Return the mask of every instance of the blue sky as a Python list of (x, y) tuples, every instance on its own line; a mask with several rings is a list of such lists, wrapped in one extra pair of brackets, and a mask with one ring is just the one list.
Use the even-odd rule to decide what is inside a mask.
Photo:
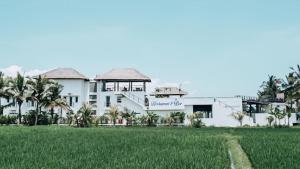
[(24, 1), (10, 0), (0, 2), (0, 68), (4, 69), (12, 65), (19, 65), (26, 71), (37, 70), (47, 70), (58, 67), (72, 67), (91, 77), (114, 68), (125, 67), (134, 67), (154, 79), (156, 85), (163, 85), (180, 84), (191, 93), (198, 96), (218, 96), (255, 95), (262, 81), (266, 79), (268, 74), (274, 74), (281, 77), (289, 71), (289, 67), (300, 63), (300, 0), (226, 0), (202, 0), (153, 0), (149, 1), (133, 0), (113, 0), (109, 1), (93, 0), (30, 0)]

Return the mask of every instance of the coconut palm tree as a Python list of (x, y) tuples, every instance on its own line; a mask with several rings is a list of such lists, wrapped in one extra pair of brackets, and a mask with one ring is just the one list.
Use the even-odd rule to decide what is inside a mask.
[(8, 82), (7, 78), (5, 78), (3, 73), (1, 71), (0, 73), (0, 115), (4, 115), (3, 114), (4, 109), (11, 106), (13, 104), (11, 103), (6, 105), (2, 105), (1, 99), (8, 99), (10, 97), (10, 93), (8, 91), (9, 87), (8, 89)]
[(118, 118), (119, 114), (119, 110), (117, 106), (115, 105), (114, 105), (110, 107), (108, 111), (108, 115), (109, 115), (111, 120), (112, 120), (114, 126), (115, 126), (117, 118)]
[(259, 99), (276, 100), (278, 92), (279, 94), (280, 92), (280, 86), (281, 80), (276, 78), (276, 77), (272, 75), (270, 76), (269, 74), (269, 78), (268, 81), (264, 81), (262, 85), (261, 86), (262, 90), (258, 92)]
[(70, 111), (71, 109), (66, 100), (62, 98), (61, 97), (60, 95), (63, 90), (63, 86), (59, 84), (56, 82), (55, 82), (50, 86), (49, 91), (49, 97), (46, 98), (41, 105), (44, 107), (48, 108), (50, 110), (51, 120), (51, 124), (55, 123), (54, 122), (54, 112), (55, 108), (60, 108), (61, 110)]
[(300, 65), (296, 65), (298, 66), (295, 68), (291, 68), (291, 69), (293, 72), (296, 78), (296, 82), (294, 86), (294, 97), (296, 104), (298, 110), (296, 111), (300, 111), (300, 102), (299, 104), (300, 96)]
[(81, 107), (77, 113), (77, 117), (81, 127), (89, 127), (91, 124), (93, 120), (92, 115), (92, 106), (90, 104), (86, 103), (84, 103), (82, 107)]
[(48, 97), (50, 97), (51, 93), (51, 91), (50, 89), (53, 82), (48, 80), (49, 79), (43, 78), (41, 75), (36, 78), (37, 79), (32, 79), (28, 81), (28, 86), (31, 91), (31, 95), (30, 98), (31, 100), (36, 102), (36, 106), (35, 121), (35, 125), (37, 125), (38, 120), (38, 116), (40, 113), (43, 106), (43, 103), (47, 101)]
[(282, 85), (285, 96), (285, 100), (288, 106), (288, 112), (294, 112), (293, 110), (293, 106), (295, 102), (296, 98), (297, 100), (298, 90), (296, 86), (297, 84), (297, 77), (293, 74), (295, 73), (288, 73), (290, 74), (286, 76), (286, 80)]
[(300, 78), (300, 65), (297, 65), (296, 68), (291, 67), (291, 69), (296, 75), (299, 80)]
[(26, 100), (28, 96), (28, 86), (26, 78), (23, 76), (18, 72), (17, 75), (17, 77), (11, 80), (10, 79), (9, 86), (9, 92), (16, 101), (18, 106), (18, 116), (19, 124), (21, 124), (22, 120), (22, 114), (21, 109), (22, 111), (22, 105)]

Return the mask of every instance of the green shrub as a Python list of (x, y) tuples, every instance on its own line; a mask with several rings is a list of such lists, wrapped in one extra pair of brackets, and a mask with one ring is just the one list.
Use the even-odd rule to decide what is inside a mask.
[[(36, 112), (35, 110), (31, 110), (33, 111), (29, 111), (26, 115), (23, 115), (23, 122), (26, 126), (27, 125), (31, 126), (35, 124), (35, 116)], [(37, 125), (49, 125), (50, 123), (50, 118), (46, 112), (42, 112), (42, 113), (38, 115)], [(58, 120), (58, 117), (57, 118)]]
[(17, 117), (16, 116), (2, 115), (0, 117), (0, 125), (5, 125), (16, 124)]

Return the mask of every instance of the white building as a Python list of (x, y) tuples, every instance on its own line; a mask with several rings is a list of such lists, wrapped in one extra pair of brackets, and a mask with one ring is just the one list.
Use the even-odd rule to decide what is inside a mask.
[[(125, 107), (132, 111), (142, 115), (148, 112), (153, 112), (163, 117), (167, 117), (173, 112), (184, 112), (186, 116), (184, 124), (189, 125), (189, 121), (186, 117), (194, 112), (204, 112), (204, 116), (203, 121), (206, 126), (220, 126), (225, 127), (229, 126), (234, 127), (240, 124), (232, 117), (232, 113), (237, 112), (242, 112), (245, 101), (242, 97), (189, 97), (187, 92), (177, 88), (169, 87), (158, 88), (149, 95), (146, 86), (152, 80), (135, 69), (114, 69), (106, 73), (98, 75), (94, 79), (90, 79), (72, 68), (59, 68), (42, 74), (42, 77), (54, 80), (65, 87), (60, 95), (66, 99), (68, 103), (74, 112), (78, 111), (84, 102), (93, 105), (94, 115), (99, 116), (108, 112), (110, 106), (114, 105), (118, 106), (119, 110), (123, 110)], [(270, 115), (257, 109), (255, 113), (251, 112), (251, 103), (250, 110), (245, 118), (243, 123), (253, 126), (260, 125), (267, 125), (266, 117)], [(28, 101), (22, 108), (22, 112), (25, 113), (35, 108), (35, 102)], [(17, 107), (16, 105), (4, 110), (4, 114), (17, 114)], [(14, 102), (14, 99), (1, 99), (2, 105)], [(296, 115), (294, 114), (291, 119), (291, 124), (296, 123)], [(62, 112), (62, 116), (66, 117), (66, 112)], [(58, 109), (55, 113), (60, 113)], [(120, 123), (125, 123), (121, 121)]]

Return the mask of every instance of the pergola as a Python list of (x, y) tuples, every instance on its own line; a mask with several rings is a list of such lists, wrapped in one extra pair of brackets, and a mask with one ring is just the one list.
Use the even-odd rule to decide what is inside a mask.
[(102, 91), (120, 91), (124, 92), (139, 91), (146, 91), (146, 84), (147, 82), (151, 82), (151, 79), (143, 74), (136, 70), (131, 68), (126, 68), (128, 69), (114, 69), (109, 72), (106, 73), (101, 75), (96, 75), (98, 76), (94, 79), (97, 81), (101, 81), (102, 87)]

